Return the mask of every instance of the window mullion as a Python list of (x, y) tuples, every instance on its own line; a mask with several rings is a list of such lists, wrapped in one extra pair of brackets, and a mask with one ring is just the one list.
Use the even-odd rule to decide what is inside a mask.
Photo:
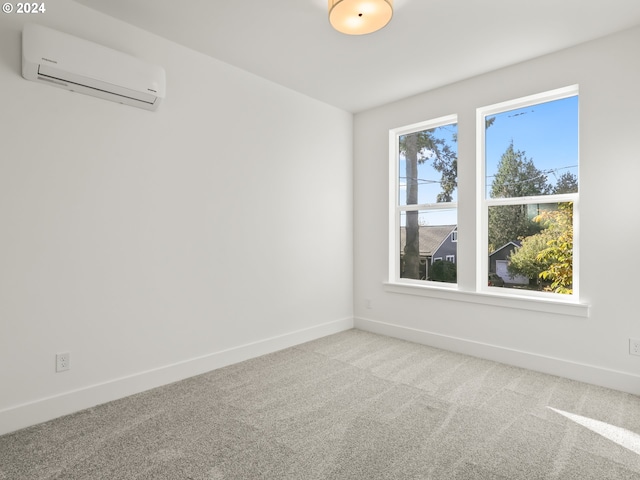
[(494, 198), (489, 198), (485, 199), (486, 206), (515, 205), (543, 204), (556, 203), (574, 202), (578, 199), (578, 194), (558, 194), (556, 195), (522, 197)]
[(457, 202), (442, 202), (438, 203), (417, 204), (407, 205), (397, 205), (397, 211), (400, 212), (404, 211), (427, 210), (444, 210), (448, 209), (457, 208)]

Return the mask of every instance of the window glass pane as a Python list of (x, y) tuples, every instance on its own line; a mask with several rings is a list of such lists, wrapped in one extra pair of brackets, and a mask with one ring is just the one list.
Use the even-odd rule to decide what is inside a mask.
[(488, 211), (489, 229), (489, 269), (488, 286), (530, 290), (548, 291), (564, 294), (572, 294), (573, 282), (573, 203), (561, 203), (491, 206)]
[(578, 96), (561, 99), (503, 112), (485, 118), (485, 180), (486, 198), (509, 198), (551, 194), (574, 193), (578, 191)]
[[(456, 283), (457, 279), (456, 267), (457, 249), (457, 242), (452, 241), (452, 233), (457, 232), (457, 209), (453, 207), (449, 209), (405, 211), (400, 213), (400, 277), (419, 280), (427, 280), (451, 283)], [(442, 260), (449, 256), (451, 260)]]
[(399, 196), (398, 201), (400, 205), (411, 205), (441, 202), (457, 202), (457, 124), (450, 124), (405, 135), (399, 136)]

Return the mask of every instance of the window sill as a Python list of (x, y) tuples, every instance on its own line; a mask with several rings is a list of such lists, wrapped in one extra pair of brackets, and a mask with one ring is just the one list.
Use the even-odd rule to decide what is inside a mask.
[(583, 303), (563, 301), (545, 298), (539, 298), (497, 293), (460, 291), (445, 287), (419, 285), (384, 282), (384, 287), (387, 292), (420, 296), (501, 307), (581, 317), (589, 317), (589, 305)]

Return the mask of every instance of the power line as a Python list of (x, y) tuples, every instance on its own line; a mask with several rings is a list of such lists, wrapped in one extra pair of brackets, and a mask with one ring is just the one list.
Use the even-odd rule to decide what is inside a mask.
[[(539, 175), (510, 182), (503, 184), (506, 186), (511, 186), (520, 185), (528, 182), (532, 182), (541, 179), (546, 179), (549, 174), (551, 174), (555, 177), (557, 183), (558, 177), (556, 174), (561, 170), (566, 170), (579, 167), (577, 165), (570, 165), (572, 166), (557, 167), (557, 168), (540, 171)], [(485, 184), (485, 188), (488, 188), (490, 185), (489, 179), (498, 177), (496, 175), (485, 176), (487, 181)]]
[[(542, 175), (543, 174), (553, 173), (554, 174), (560, 170), (564, 170), (578, 167), (578, 165), (569, 165), (571, 166), (566, 166), (540, 171)], [(486, 178), (493, 178), (497, 176), (498, 175), (487, 175)]]
[[(435, 180), (423, 179), (417, 178), (416, 181), (420, 184), (442, 184), (442, 180)], [(399, 179), (403, 179), (405, 180), (409, 178), (410, 177), (406, 177), (400, 176)]]

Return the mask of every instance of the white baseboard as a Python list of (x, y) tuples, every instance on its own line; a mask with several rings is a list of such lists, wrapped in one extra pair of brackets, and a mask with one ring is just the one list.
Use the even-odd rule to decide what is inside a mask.
[(353, 328), (353, 318), (346, 318), (304, 329), (280, 335), (191, 359), (98, 384), (92, 385), (46, 398), (39, 399), (0, 411), (0, 435), (31, 426), (101, 404), (184, 379), (226, 366)]
[(640, 395), (640, 375), (608, 369), (600, 367), (503, 347), (401, 326), (362, 318), (354, 318), (354, 328), (396, 338), (473, 356), (549, 374), (638, 395)]

